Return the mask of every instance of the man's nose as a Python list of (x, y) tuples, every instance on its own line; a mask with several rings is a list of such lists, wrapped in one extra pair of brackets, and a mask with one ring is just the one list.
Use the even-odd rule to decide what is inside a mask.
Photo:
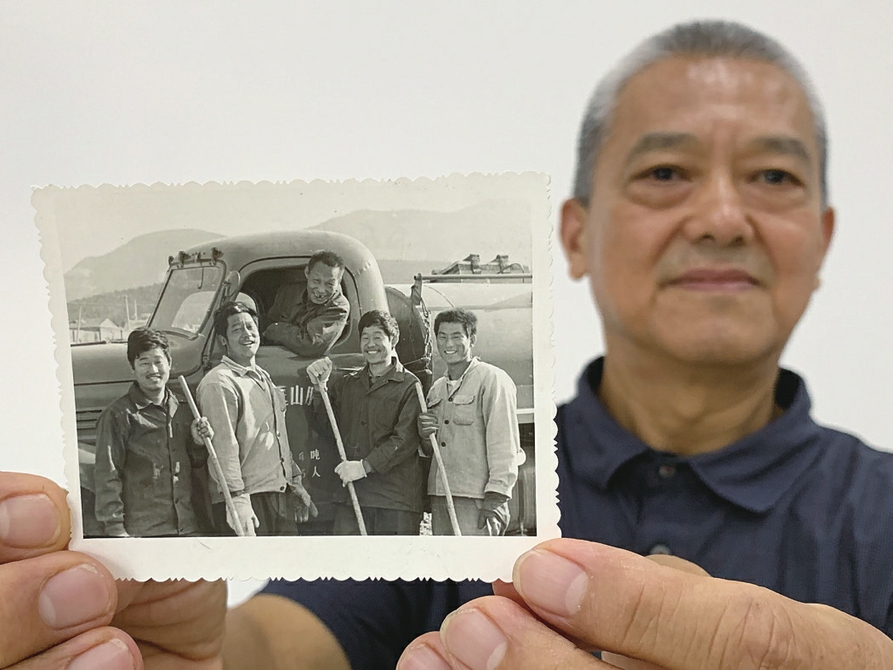
[(686, 223), (685, 232), (688, 238), (694, 243), (710, 243), (720, 246), (733, 246), (745, 244), (751, 241), (754, 231), (734, 176), (727, 170), (715, 170), (709, 174), (707, 178), (701, 185), (694, 202), (695, 210)]

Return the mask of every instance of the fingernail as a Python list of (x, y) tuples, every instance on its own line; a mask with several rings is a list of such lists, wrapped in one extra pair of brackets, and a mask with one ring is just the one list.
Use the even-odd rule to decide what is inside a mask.
[(471, 608), (454, 612), (444, 622), (441, 632), (443, 643), (449, 652), (472, 670), (493, 670), (502, 660), (505, 654), (507, 643), (506, 637), (494, 623), (477, 609)]
[(515, 569), (514, 580), (515, 587), (528, 604), (548, 611), (556, 615), (564, 617), (572, 616), (579, 611), (588, 588), (588, 575), (579, 565), (552, 552), (535, 549), (521, 557)]
[(425, 644), (420, 644), (416, 646), (408, 648), (401, 657), (396, 670), (450, 670), (449, 666), (438, 653)]
[(75, 658), (68, 666), (68, 670), (132, 670), (135, 666), (129, 647), (122, 640), (112, 639), (91, 649)]
[(89, 565), (82, 565), (62, 571), (49, 579), (44, 586), (38, 599), (39, 613), (46, 624), (54, 629), (61, 630), (92, 621), (105, 615), (110, 614), (112, 599), (109, 587), (97, 569)]
[(62, 529), (56, 508), (48, 496), (41, 494), (33, 495), (21, 495), (8, 498), (0, 502), (0, 542), (10, 547), (23, 548), (33, 548), (46, 546), (56, 540)]

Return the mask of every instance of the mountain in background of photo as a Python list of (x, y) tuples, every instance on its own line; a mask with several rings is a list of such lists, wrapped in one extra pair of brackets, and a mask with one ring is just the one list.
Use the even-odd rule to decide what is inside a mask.
[(188, 229), (184, 230), (169, 230), (145, 234), (132, 239), (107, 254), (83, 259), (64, 275), (66, 298), (68, 302), (119, 291), (156, 284), (162, 281), (168, 268), (168, 257), (185, 248), (221, 238), (219, 234), (201, 230)]
[[(525, 202), (503, 199), (492, 199), (456, 211), (446, 212), (407, 209), (401, 210), (358, 210), (317, 224), (309, 229), (343, 233), (359, 240), (367, 246), (378, 261), (385, 282), (391, 284), (409, 284), (415, 274), (442, 270), (453, 262), (464, 259), (471, 254), (479, 254), (481, 262), (488, 262), (498, 254), (508, 254), (510, 261), (530, 265), (531, 241), (528, 233), (529, 207)], [(168, 266), (168, 257), (183, 249), (222, 238), (220, 234), (198, 229), (171, 229), (137, 236), (106, 254), (83, 259), (64, 275), (67, 303), (153, 285), (162, 282)]]

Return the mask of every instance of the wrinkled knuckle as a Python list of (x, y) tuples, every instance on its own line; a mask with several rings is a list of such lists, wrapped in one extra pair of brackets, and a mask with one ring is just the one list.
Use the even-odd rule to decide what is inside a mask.
[(617, 618), (614, 623), (617, 628), (616, 632), (619, 643), (619, 648), (641, 650), (645, 651), (653, 650), (657, 643), (656, 633), (659, 627), (654, 625), (661, 617), (672, 616), (673, 606), (664, 599), (655, 600), (648, 598), (645, 588), (640, 588), (632, 597), (626, 610), (627, 616)]
[[(763, 670), (773, 670), (798, 666), (790, 664), (795, 663), (798, 648), (794, 625), (787, 611), (770, 599), (763, 598), (760, 593), (755, 593), (729, 598), (724, 616), (731, 631), (725, 640), (718, 641), (717, 648), (724, 662), (721, 667), (753, 668)], [(722, 634), (722, 626), (717, 633)]]

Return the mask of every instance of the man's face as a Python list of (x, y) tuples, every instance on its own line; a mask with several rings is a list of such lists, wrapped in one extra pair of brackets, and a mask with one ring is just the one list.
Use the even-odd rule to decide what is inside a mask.
[(343, 272), (342, 268), (333, 267), (329, 266), (322, 262), (316, 262), (312, 268), (306, 271), (307, 281), (307, 288), (309, 299), (315, 304), (323, 304), (329, 300), (334, 295), (340, 284)]
[(227, 322), (226, 344), (228, 356), (240, 364), (247, 364), (255, 355), (260, 345), (260, 337), (257, 324), (252, 316), (246, 312), (229, 315)]
[(370, 326), (363, 329), (360, 339), (360, 346), (366, 362), (370, 365), (390, 363), (393, 352), (393, 344), (386, 332), (377, 326)]
[(472, 348), (474, 344), (474, 338), (470, 338), (466, 333), (463, 324), (443, 322), (439, 326), (436, 337), (437, 348), (442, 359), (449, 365), (469, 361), (472, 357)]
[(819, 159), (812, 117), (804, 93), (791, 77), (771, 64), (738, 59), (672, 58), (650, 66), (631, 79), (620, 93), (611, 126), (594, 169), (590, 208), (570, 200), (562, 211), (562, 237), (573, 277), (589, 276), (592, 291), (602, 316), (608, 348), (613, 351), (662, 356), (689, 363), (728, 365), (777, 358), (817, 285), (818, 272), (833, 231), (833, 211), (821, 207)]
[(169, 379), (171, 362), (166, 352), (161, 347), (154, 347), (138, 355), (133, 363), (134, 376), (140, 388), (148, 395), (153, 395), (163, 390)]

